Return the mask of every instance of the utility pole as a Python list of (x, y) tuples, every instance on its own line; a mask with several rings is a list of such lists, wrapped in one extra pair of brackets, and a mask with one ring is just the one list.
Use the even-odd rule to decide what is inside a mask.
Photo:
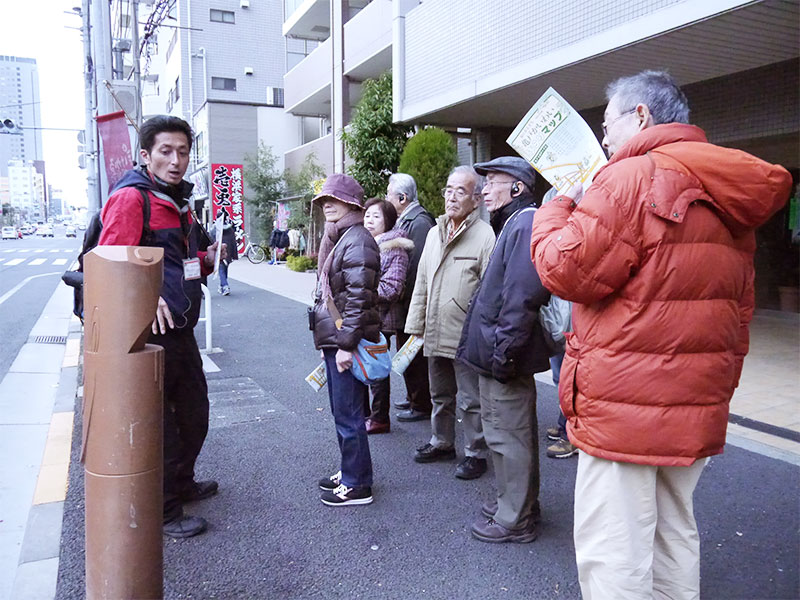
[[(143, 117), (142, 112), (142, 97), (141, 84), (140, 61), (140, 47), (138, 17), (138, 8), (139, 0), (132, 0), (131, 8), (132, 12), (132, 44), (133, 74), (135, 87), (136, 119), (136, 131), (141, 129)], [(137, 132), (136, 138), (136, 144), (134, 150), (134, 157), (138, 160), (139, 150), (139, 136)]]
[[(97, 101), (96, 105), (97, 115), (104, 115), (115, 111), (115, 103), (105, 82), (111, 82), (113, 78), (110, 12), (110, 5), (108, 0), (91, 0), (92, 6), (90, 11), (92, 31), (91, 41), (92, 40)], [(101, 144), (98, 143), (98, 179), (100, 202), (101, 207), (104, 203), (108, 196), (108, 181), (105, 175), (104, 163), (104, 156)]]
[(84, 139), (87, 180), (88, 214), (89, 218), (101, 209), (101, 201), (98, 191), (98, 158), (96, 142), (96, 124), (94, 120), (94, 73), (92, 55), (90, 10), (91, 0), (82, 0), (81, 13), (84, 57), (85, 97), (85, 128)]

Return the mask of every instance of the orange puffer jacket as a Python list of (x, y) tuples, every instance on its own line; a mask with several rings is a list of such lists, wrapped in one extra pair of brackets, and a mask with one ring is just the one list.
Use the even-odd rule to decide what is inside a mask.
[(737, 383), (748, 346), (748, 327), (754, 307), (753, 280), (754, 229), (768, 220), (787, 200), (792, 182), (788, 171), (742, 152), (709, 144), (701, 128), (676, 123), (653, 126), (636, 135), (600, 170), (576, 209), (568, 199), (559, 198), (539, 209), (533, 224), (531, 250), (541, 280), (553, 293), (573, 302), (574, 333), (569, 337), (558, 390), (571, 442), (590, 455), (611, 460), (651, 465), (686, 466), (698, 459), (723, 452), (729, 402)]

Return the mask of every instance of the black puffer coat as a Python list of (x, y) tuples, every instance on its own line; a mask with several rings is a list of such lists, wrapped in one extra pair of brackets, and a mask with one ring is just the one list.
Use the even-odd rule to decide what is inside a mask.
[(339, 243), (333, 250), (333, 257), (329, 274), (331, 292), (336, 306), (343, 319), (342, 327), (338, 331), (323, 299), (317, 297), (314, 307), (314, 341), (317, 349), (328, 348), (336, 348), (352, 352), (363, 337), (376, 343), (379, 339), (380, 327), (380, 318), (377, 310), (378, 300), (378, 286), (380, 278), (380, 253), (374, 238), (363, 225), (354, 225), (341, 234)]

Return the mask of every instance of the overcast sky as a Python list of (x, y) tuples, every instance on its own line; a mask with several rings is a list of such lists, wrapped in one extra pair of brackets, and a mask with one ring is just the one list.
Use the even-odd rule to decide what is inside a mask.
[[(0, 55), (36, 58), (39, 75), (42, 127), (83, 129), (84, 125), (84, 92), (82, 39), (79, 31), (68, 27), (81, 27), (81, 18), (63, 13), (81, 4), (80, 0), (3, 0), (3, 24), (0, 36)], [(77, 132), (45, 131), (41, 132), (48, 185), (64, 190), (64, 196), (69, 204), (86, 205), (86, 190), (85, 171), (78, 168)]]

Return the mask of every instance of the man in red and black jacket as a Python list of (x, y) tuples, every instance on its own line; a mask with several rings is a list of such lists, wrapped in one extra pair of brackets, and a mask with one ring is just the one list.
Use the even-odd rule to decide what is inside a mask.
[[(209, 405), (206, 380), (193, 330), (198, 320), (202, 296), (201, 283), (213, 270), (217, 246), (209, 242), (193, 219), (188, 199), (194, 186), (182, 179), (188, 167), (193, 135), (189, 124), (177, 117), (157, 116), (146, 121), (140, 131), (141, 155), (144, 165), (127, 172), (116, 185), (101, 214), (103, 226), (99, 245), (143, 245), (164, 248), (164, 278), (149, 342), (164, 347), (164, 534), (178, 538), (189, 537), (203, 532), (208, 525), (204, 519), (183, 514), (183, 503), (204, 499), (216, 493), (218, 488), (217, 481), (194, 481), (194, 467), (208, 431)], [(149, 203), (149, 211), (145, 203), (145, 194)]]

